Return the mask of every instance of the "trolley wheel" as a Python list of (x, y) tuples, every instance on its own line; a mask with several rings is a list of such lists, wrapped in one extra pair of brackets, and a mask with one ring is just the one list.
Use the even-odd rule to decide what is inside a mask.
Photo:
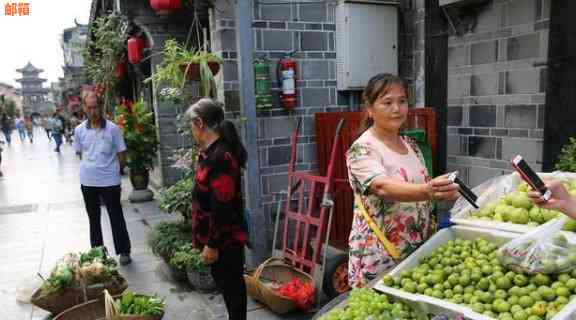
[(325, 271), (323, 283), (323, 290), (326, 295), (331, 299), (342, 294), (343, 293), (348, 291), (351, 289), (348, 282), (348, 254), (346, 253), (344, 254), (340, 254), (332, 258), (327, 261)]

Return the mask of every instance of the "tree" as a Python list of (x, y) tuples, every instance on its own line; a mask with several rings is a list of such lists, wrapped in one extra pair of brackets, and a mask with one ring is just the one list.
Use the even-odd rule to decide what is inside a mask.
[(0, 98), (0, 110), (4, 110), (8, 115), (9, 117), (14, 118), (18, 116), (18, 111), (16, 107), (16, 103), (13, 100), (2, 95)]

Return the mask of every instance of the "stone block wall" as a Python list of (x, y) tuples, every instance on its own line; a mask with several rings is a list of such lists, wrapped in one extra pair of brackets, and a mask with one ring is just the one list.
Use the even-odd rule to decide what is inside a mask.
[[(253, 16), (254, 50), (255, 59), (265, 59), (269, 62), (274, 105), (271, 109), (258, 111), (259, 145), (258, 149), (262, 190), (262, 204), (266, 214), (275, 213), (278, 193), (286, 189), (288, 165), (290, 154), (290, 136), (296, 128), (298, 120), (302, 120), (298, 148), (297, 170), (317, 171), (314, 114), (318, 112), (349, 111), (360, 110), (360, 91), (337, 91), (336, 84), (335, 2), (330, 0), (307, 3), (296, 1), (292, 3), (282, 3), (275, 1), (260, 0), (254, 2)], [(219, 98), (225, 103), (229, 117), (239, 116), (240, 107), (234, 9), (233, 1), (217, 0), (210, 19), (212, 50), (224, 58), (223, 70), (217, 77), (219, 85)], [(399, 72), (411, 82), (415, 83), (418, 69), (423, 66), (424, 46), (424, 1), (420, 0), (400, 1), (399, 12)], [(280, 106), (276, 72), (276, 63), (290, 51), (296, 52), (294, 56), (298, 61), (298, 107), (288, 112)]]
[(491, 177), (509, 172), (511, 168), (509, 161), (513, 155), (522, 154), (536, 170), (542, 170), (542, 147), (546, 73), (550, 0), (495, 0), (478, 14), (477, 23), (473, 31), (461, 37), (453, 36), (449, 37), (448, 60), (448, 170), (458, 170), (468, 183), (474, 186)]

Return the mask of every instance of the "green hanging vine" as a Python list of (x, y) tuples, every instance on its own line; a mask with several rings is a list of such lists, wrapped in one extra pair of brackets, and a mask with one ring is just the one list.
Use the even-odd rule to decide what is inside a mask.
[(120, 31), (121, 27), (121, 20), (120, 16), (113, 14), (96, 18), (93, 27), (92, 36), (87, 43), (84, 52), (84, 59), (85, 69), (89, 78), (97, 85), (97, 89), (102, 93), (104, 100), (104, 104), (105, 110), (109, 110), (114, 104), (114, 100), (118, 79), (115, 72), (115, 68), (122, 58), (125, 48), (125, 43)]

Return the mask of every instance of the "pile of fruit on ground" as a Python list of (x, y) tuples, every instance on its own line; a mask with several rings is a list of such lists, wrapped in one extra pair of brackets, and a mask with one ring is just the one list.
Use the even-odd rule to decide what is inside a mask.
[(468, 306), (473, 310), (499, 320), (541, 320), (550, 319), (564, 307), (576, 295), (576, 271), (562, 274), (546, 274), (525, 275), (508, 270), (501, 265), (497, 257), (497, 245), (484, 239), (469, 240), (455, 239), (434, 250), (431, 255), (420, 260), (419, 266), (411, 270), (404, 270), (399, 277), (386, 276), (382, 279), (386, 285), (412, 293), (422, 294)]
[(351, 320), (360, 319), (364, 320), (368, 319), (377, 320), (427, 320), (431, 319), (426, 314), (399, 301), (393, 302), (387, 295), (378, 293), (370, 289), (365, 288), (361, 289), (353, 289), (351, 293), (346, 308), (337, 308), (332, 310), (328, 313), (320, 318), (320, 320)]
[[(504, 196), (497, 201), (491, 202), (485, 205), (478, 211), (472, 213), (471, 218), (475, 219), (499, 221), (502, 222), (508, 222), (516, 224), (523, 224), (531, 226), (537, 226), (557, 217), (561, 214), (557, 211), (544, 209), (533, 205), (526, 193), (531, 189), (524, 181), (517, 186), (517, 190)], [(576, 194), (576, 182), (564, 182), (564, 184), (571, 194)], [(570, 231), (576, 231), (576, 220), (572, 219), (565, 225), (564, 229)]]

